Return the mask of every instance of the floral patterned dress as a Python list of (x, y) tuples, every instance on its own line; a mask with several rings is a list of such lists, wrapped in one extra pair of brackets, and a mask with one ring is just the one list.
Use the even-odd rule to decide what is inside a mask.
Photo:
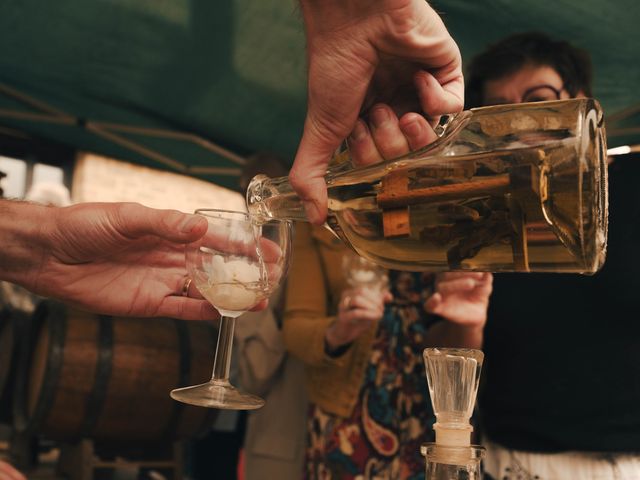
[(391, 271), (389, 275), (394, 301), (386, 306), (384, 316), (380, 323), (356, 406), (349, 418), (332, 416), (313, 404), (310, 408), (308, 431), (310, 436), (307, 449), (305, 475), (306, 480), (412, 480), (425, 479), (425, 462), (420, 453), (420, 444), (433, 440), (432, 426), (435, 420), (430, 403), (422, 354), (425, 344), (426, 330), (439, 318), (425, 313), (424, 304), (432, 293), (433, 275), (429, 274)]

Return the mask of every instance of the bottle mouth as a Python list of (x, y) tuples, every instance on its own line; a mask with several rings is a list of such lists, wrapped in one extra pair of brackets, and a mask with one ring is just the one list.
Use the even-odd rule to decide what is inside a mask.
[(256, 219), (266, 218), (270, 218), (269, 211), (265, 207), (263, 200), (265, 199), (265, 182), (270, 178), (263, 174), (259, 174), (252, 178), (246, 192), (246, 203), (249, 214)]

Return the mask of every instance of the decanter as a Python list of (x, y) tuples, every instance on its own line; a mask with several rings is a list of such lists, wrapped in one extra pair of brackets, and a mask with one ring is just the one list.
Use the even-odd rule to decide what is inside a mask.
[[(386, 268), (417, 271), (567, 272), (593, 274), (603, 265), (606, 251), (608, 206), (606, 140), (603, 112), (595, 99), (572, 99), (568, 100), (495, 106), (473, 109), (450, 116), (437, 127), (439, 139), (426, 147), (401, 157), (370, 166), (353, 168), (346, 152), (329, 168), (325, 177), (329, 197), (327, 226), (360, 255)], [(285, 177), (271, 178), (261, 175), (252, 180), (247, 192), (247, 208), (254, 217), (306, 220), (302, 203)]]

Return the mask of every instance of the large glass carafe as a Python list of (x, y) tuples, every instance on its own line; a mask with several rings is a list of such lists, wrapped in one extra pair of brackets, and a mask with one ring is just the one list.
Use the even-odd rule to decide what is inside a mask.
[[(435, 143), (405, 156), (369, 167), (355, 168), (347, 161), (333, 165), (326, 175), (329, 200), (328, 226), (360, 255), (387, 268), (411, 270), (447, 271), (537, 271), (595, 273), (602, 265), (605, 257), (607, 233), (607, 184), (606, 145), (603, 114), (598, 102), (592, 98), (494, 106), (465, 111), (451, 117), (439, 127), (441, 136)], [(285, 177), (273, 179), (258, 175), (246, 191), (249, 212), (259, 217), (306, 220), (302, 204)]]

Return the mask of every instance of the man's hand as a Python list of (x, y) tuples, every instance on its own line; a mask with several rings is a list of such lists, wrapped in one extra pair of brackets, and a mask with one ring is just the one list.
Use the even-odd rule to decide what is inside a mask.
[(198, 295), (193, 285), (186, 296), (182, 294), (186, 277), (184, 245), (203, 237), (208, 227), (204, 218), (171, 210), (158, 210), (131, 203), (98, 204), (90, 203), (61, 208), (45, 207), (28, 203), (4, 201), (0, 205), (0, 243), (5, 251), (0, 254), (3, 279), (19, 284), (38, 294), (59, 299), (84, 309), (99, 313), (134, 317), (163, 316), (185, 319), (215, 319), (219, 316), (215, 309)]
[(358, 135), (358, 131), (354, 129), (358, 116), (375, 102), (384, 102), (392, 105), (397, 112), (404, 113), (410, 105), (418, 104), (425, 115), (431, 117), (459, 111), (463, 106), (463, 80), (459, 50), (436, 12), (423, 0), (301, 0), (306, 29), (309, 66), (308, 108), (304, 131), (290, 176), (292, 186), (304, 201), (309, 219), (314, 223), (322, 223), (326, 216), (327, 200), (324, 177), (330, 157), (349, 134)]

